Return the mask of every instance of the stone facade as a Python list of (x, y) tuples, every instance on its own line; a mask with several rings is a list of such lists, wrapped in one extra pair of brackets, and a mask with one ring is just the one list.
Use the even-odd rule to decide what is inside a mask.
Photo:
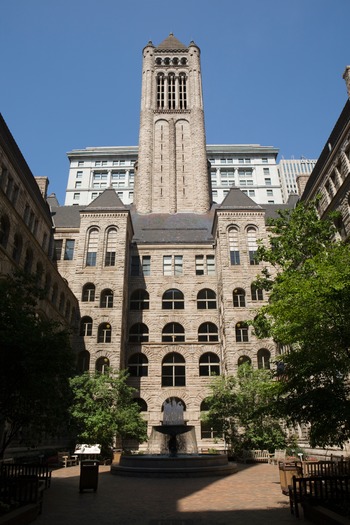
[(231, 188), (222, 203), (211, 207), (210, 164), (207, 159), (200, 73), (199, 48), (193, 43), (186, 47), (171, 35), (157, 47), (150, 42), (143, 51), (143, 69), (140, 139), (135, 176), (135, 205), (125, 206), (111, 186), (86, 206), (58, 206), (54, 199), (49, 199), (55, 222), (55, 241), (61, 243), (65, 254), (67, 243), (74, 246), (74, 255), (68, 260), (63, 257), (58, 261), (59, 272), (65, 277), (79, 301), (80, 313), (80, 330), (75, 340), (79, 368), (83, 370), (104, 370), (105, 365), (130, 370), (129, 383), (134, 386), (150, 430), (162, 420), (162, 405), (168, 398), (179, 398), (185, 406), (185, 421), (195, 426), (199, 448), (224, 447), (223, 442), (216, 443), (212, 431), (202, 426), (200, 417), (204, 402), (209, 393), (213, 374), (235, 374), (240, 363), (249, 360), (256, 367), (269, 367), (276, 355), (276, 348), (272, 341), (258, 341), (246, 323), (266, 298), (251, 286), (260, 269), (254, 260), (258, 239), (267, 240), (265, 221), (267, 207), (271, 216), (276, 208), (268, 204), (262, 207), (237, 188)]

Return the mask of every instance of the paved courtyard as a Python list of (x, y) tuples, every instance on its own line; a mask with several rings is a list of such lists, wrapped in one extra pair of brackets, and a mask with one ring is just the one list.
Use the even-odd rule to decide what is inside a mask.
[(251, 465), (240, 465), (237, 473), (227, 477), (158, 479), (144, 478), (121, 477), (110, 474), (110, 466), (99, 466), (98, 492), (88, 491), (79, 494), (79, 485), (80, 467), (63, 468), (53, 472), (51, 488), (46, 491), (44, 497), (43, 513), (36, 521), (36, 525), (119, 525), (123, 524), (138, 525), (270, 525), (296, 524), (297, 520), (290, 514), (288, 498), (281, 493), (278, 467), (266, 464), (255, 464)]

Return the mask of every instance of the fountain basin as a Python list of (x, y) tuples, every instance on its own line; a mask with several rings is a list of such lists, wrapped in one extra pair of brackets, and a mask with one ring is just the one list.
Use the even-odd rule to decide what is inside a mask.
[(163, 455), (148, 455), (137, 455), (121, 456), (119, 464), (113, 463), (111, 467), (111, 473), (117, 475), (128, 476), (151, 477), (190, 477), (213, 476), (220, 476), (231, 475), (237, 471), (237, 465), (228, 461), (227, 455), (221, 454), (180, 454), (174, 457)]

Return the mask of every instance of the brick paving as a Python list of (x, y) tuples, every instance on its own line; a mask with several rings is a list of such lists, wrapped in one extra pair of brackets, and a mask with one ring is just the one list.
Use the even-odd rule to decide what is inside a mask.
[(296, 519), (290, 514), (288, 497), (284, 496), (280, 489), (278, 467), (266, 464), (240, 465), (238, 473), (225, 477), (154, 479), (150, 478), (122, 477), (111, 474), (109, 466), (99, 466), (98, 492), (88, 491), (79, 494), (80, 467), (69, 467), (54, 471), (51, 486), (44, 494), (43, 514), (36, 520), (37, 525), (157, 525), (281, 525), (296, 524)]

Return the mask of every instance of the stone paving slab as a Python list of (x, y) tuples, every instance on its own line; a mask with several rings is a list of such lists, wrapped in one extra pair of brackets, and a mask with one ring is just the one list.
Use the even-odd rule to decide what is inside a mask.
[(80, 467), (69, 467), (53, 471), (51, 488), (45, 491), (42, 515), (36, 521), (36, 525), (193, 525), (296, 525), (297, 520), (290, 514), (288, 497), (283, 495), (280, 488), (278, 467), (266, 464), (253, 465), (240, 465), (238, 473), (225, 477), (158, 479), (148, 478), (123, 477), (111, 475), (109, 466), (100, 466), (99, 473), (98, 488), (96, 492), (91, 491), (79, 492)]

